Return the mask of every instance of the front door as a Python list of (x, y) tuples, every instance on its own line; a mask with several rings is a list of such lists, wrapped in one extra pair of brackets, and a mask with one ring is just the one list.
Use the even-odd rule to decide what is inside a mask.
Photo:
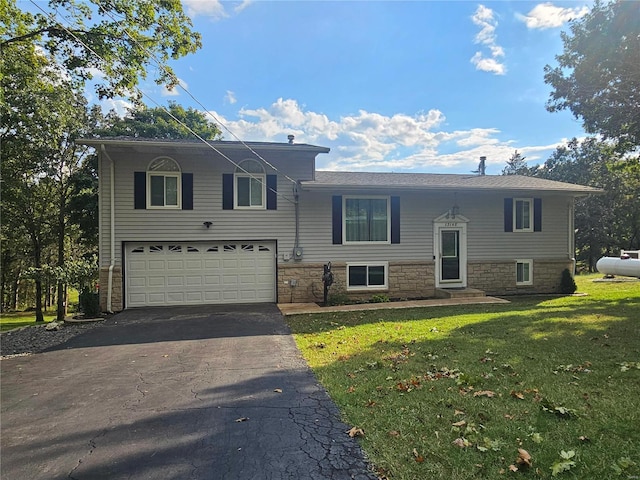
[(460, 229), (442, 229), (440, 232), (440, 269), (442, 282), (459, 282), (461, 278), (460, 271)]
[(434, 256), (436, 275), (436, 287), (443, 288), (459, 288), (467, 286), (467, 280), (466, 276), (467, 268), (467, 219), (459, 215), (453, 218), (444, 215), (434, 220)]

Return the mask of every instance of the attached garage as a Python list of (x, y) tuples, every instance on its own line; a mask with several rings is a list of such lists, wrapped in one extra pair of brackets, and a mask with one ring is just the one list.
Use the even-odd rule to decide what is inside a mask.
[(125, 244), (125, 307), (179, 305), (247, 303), (276, 302), (276, 249), (275, 242), (246, 241), (241, 242), (133, 242)]

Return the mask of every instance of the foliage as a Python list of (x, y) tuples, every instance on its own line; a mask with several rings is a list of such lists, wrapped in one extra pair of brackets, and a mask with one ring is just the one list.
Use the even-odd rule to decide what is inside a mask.
[(1, 38), (0, 47), (4, 50), (6, 46), (26, 45), (37, 46), (50, 54), (78, 86), (91, 79), (95, 80), (98, 98), (132, 95), (139, 80), (147, 78), (147, 72), (156, 72), (155, 82), (173, 87), (178, 83), (177, 77), (168, 65), (169, 59), (178, 59), (201, 48), (201, 36), (193, 30), (192, 22), (184, 12), (180, 0), (151, 0), (134, 2), (126, 0), (49, 0), (49, 12), (40, 12), (33, 14), (19, 10), (14, 0), (2, 0), (0, 11)]
[(83, 313), (85, 318), (95, 318), (99, 316), (101, 312), (100, 307), (99, 294), (91, 289), (89, 288), (84, 288), (81, 292), (79, 296), (79, 305), (80, 309)]
[(373, 303), (385, 303), (390, 302), (390, 300), (388, 296), (384, 294), (377, 294), (372, 296), (370, 302)]
[(578, 118), (582, 119), (585, 130), (592, 134), (599, 133), (626, 149), (640, 146), (640, 48), (640, 2), (616, 0), (606, 3), (601, 0), (596, 0), (590, 13), (579, 19), (570, 22), (570, 33), (562, 32), (563, 53), (556, 56), (557, 67), (545, 66), (545, 82), (553, 88), (546, 108), (552, 112), (568, 109)]
[(569, 269), (564, 269), (561, 276), (560, 288), (560, 292), (564, 294), (573, 294), (577, 290), (577, 286), (573, 277)]
[[(194, 138), (192, 130), (200, 137), (207, 140), (221, 139), (221, 130), (209, 120), (205, 114), (191, 107), (187, 109), (174, 102), (170, 102), (167, 108), (149, 108), (145, 106), (139, 106), (129, 111), (127, 115), (123, 118), (118, 117), (116, 113), (112, 111), (106, 117), (102, 128), (96, 130), (95, 134), (102, 137), (121, 136), (166, 139), (183, 139)], [(178, 123), (176, 119), (183, 123)], [(181, 124), (185, 124), (188, 128)]]
[[(613, 478), (615, 464), (628, 475), (640, 460), (638, 452), (640, 412), (636, 404), (640, 389), (640, 369), (620, 369), (624, 362), (637, 362), (638, 329), (636, 320), (640, 314), (640, 282), (609, 283), (592, 281), (600, 276), (576, 276), (579, 289), (588, 296), (540, 297), (514, 297), (509, 304), (439, 307), (351, 312), (324, 312), (319, 314), (290, 316), (286, 319), (305, 358), (339, 407), (346, 425), (359, 427), (365, 434), (358, 439), (381, 476), (390, 480), (425, 478), (507, 478), (512, 471), (527, 478), (551, 478), (553, 465), (559, 461), (576, 462), (569, 470), (556, 474), (561, 478)], [(576, 453), (569, 459), (558, 457), (560, 451)]]
[(526, 161), (526, 157), (523, 156), (516, 150), (507, 162), (505, 167), (502, 171), (502, 175), (530, 175), (532, 171), (528, 165)]

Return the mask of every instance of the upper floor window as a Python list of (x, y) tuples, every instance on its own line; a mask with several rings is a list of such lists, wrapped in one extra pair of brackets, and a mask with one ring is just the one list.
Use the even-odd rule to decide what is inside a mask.
[(181, 173), (179, 165), (173, 159), (166, 157), (159, 157), (151, 162), (147, 170), (147, 208), (181, 208), (180, 204), (181, 196)]
[(390, 233), (390, 226), (389, 197), (360, 197), (344, 196), (344, 227), (345, 243), (356, 242), (368, 242), (389, 243)]
[(514, 231), (528, 232), (533, 231), (532, 224), (532, 216), (533, 205), (532, 199), (515, 198), (514, 201), (513, 217)]
[(260, 163), (255, 160), (249, 159), (241, 162), (236, 169), (234, 178), (235, 184), (235, 189), (234, 208), (249, 208), (264, 209), (266, 202), (266, 177), (264, 169)]

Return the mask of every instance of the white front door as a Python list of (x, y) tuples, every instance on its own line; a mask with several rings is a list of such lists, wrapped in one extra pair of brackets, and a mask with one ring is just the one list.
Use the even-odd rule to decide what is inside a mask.
[(466, 229), (468, 220), (463, 217), (459, 216), (455, 219), (439, 218), (434, 222), (434, 254), (436, 277), (436, 287), (443, 288), (459, 288), (467, 286), (467, 240)]

